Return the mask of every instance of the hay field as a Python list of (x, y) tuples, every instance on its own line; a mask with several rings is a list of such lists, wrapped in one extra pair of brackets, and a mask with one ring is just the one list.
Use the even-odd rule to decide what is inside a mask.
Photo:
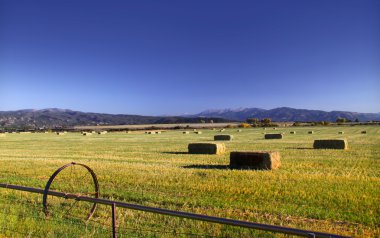
[[(182, 134), (181, 130), (149, 135), (142, 132), (124, 133), (110, 133), (85, 137), (78, 133), (68, 133), (61, 137), (54, 133), (10, 134), (0, 138), (0, 183), (6, 183), (43, 188), (51, 174), (62, 165), (73, 161), (83, 163), (91, 167), (97, 174), (100, 186), (101, 197), (119, 200), (137, 204), (270, 224), (361, 237), (380, 237), (380, 126), (357, 126), (352, 127), (297, 127), (273, 129), (243, 129), (238, 134), (236, 129), (227, 129), (222, 133), (233, 135), (234, 141), (225, 141), (227, 153), (223, 155), (203, 155), (186, 153), (188, 144), (198, 142), (212, 142), (219, 131), (202, 130), (202, 134)], [(110, 237), (111, 207), (100, 205), (91, 221), (87, 223), (78, 218), (82, 210), (77, 209), (72, 215), (46, 219), (42, 211), (42, 195), (33, 194), (0, 188), (0, 237)], [(117, 209), (119, 237), (191, 237), (195, 236), (218, 237), (284, 237), (283, 235), (260, 231), (256, 231), (122, 209)], [(270, 171), (236, 170), (228, 169), (230, 150), (271, 150), (280, 152), (282, 165), (278, 170)], [(313, 139), (332, 139), (348, 138), (349, 150), (313, 150)], [(272, 133), (285, 132), (284, 138), (279, 140), (265, 140), (263, 132)], [(361, 134), (365, 129), (368, 134)], [(344, 135), (337, 133), (344, 130)], [(307, 134), (312, 130), (315, 134)]]

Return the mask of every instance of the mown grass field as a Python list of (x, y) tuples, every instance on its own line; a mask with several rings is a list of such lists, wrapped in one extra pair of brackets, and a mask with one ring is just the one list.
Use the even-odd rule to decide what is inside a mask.
[[(180, 131), (171, 131), (150, 135), (139, 132), (128, 134), (119, 132), (102, 135), (83, 136), (79, 133), (68, 133), (62, 136), (54, 134), (8, 134), (0, 139), (0, 183), (6, 183), (43, 188), (51, 174), (59, 167), (73, 161), (83, 163), (91, 167), (98, 176), (102, 197), (138, 204), (229, 218), (360, 237), (380, 237), (380, 126), (355, 126), (351, 127), (297, 127), (273, 129), (243, 129), (241, 133), (234, 129), (227, 129), (223, 132), (202, 129), (203, 134), (184, 134)], [(80, 208), (72, 217), (52, 218), (46, 219), (42, 211), (42, 195), (33, 194), (0, 188), (0, 237), (110, 237), (111, 210), (109, 206), (99, 206), (92, 220), (86, 223), (80, 218)], [(118, 208), (119, 237), (187, 237), (199, 235), (222, 237), (283, 237), (284, 235), (238, 228), (128, 210)], [(282, 165), (280, 169), (273, 171), (231, 170), (226, 167), (229, 163), (229, 152), (237, 150), (271, 150), (280, 152)], [(234, 134), (234, 140), (225, 142), (228, 152), (224, 155), (199, 155), (187, 154), (187, 144), (193, 142), (211, 142), (215, 134)], [(349, 150), (312, 150), (313, 139), (348, 138)], [(286, 132), (283, 140), (264, 140), (263, 132)], [(311, 129), (316, 133), (307, 134)], [(368, 134), (360, 134), (365, 129)], [(292, 136), (289, 131), (297, 131)]]

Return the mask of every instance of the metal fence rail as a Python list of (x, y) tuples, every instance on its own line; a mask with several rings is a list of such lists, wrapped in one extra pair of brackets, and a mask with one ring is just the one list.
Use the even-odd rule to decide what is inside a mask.
[[(336, 238), (347, 237), (338, 235), (320, 232), (292, 228), (258, 223), (237, 220), (217, 217), (185, 212), (171, 210), (139, 205), (123, 202), (99, 198), (84, 196), (68, 193), (49, 190), (47, 191), (48, 195), (70, 199), (74, 199), (78, 201), (83, 201), (112, 206), (113, 224), (113, 237), (116, 237), (116, 207), (118, 207), (159, 214), (204, 221), (228, 225), (261, 230), (281, 233), (306, 237)], [(46, 192), (44, 189), (0, 183), (0, 187), (10, 189), (24, 191), (34, 193), (43, 194)]]

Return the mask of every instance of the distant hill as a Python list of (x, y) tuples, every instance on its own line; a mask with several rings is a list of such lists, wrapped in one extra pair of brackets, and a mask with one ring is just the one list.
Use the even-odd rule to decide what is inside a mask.
[(333, 111), (329, 112), (318, 110), (297, 109), (284, 107), (268, 110), (257, 108), (244, 108), (216, 110), (207, 110), (195, 115), (179, 116), (148, 116), (134, 115), (114, 114), (92, 113), (53, 108), (49, 109), (35, 110), (31, 109), (14, 111), (0, 111), (0, 128), (48, 128), (101, 125), (127, 125), (150, 124), (167, 124), (190, 123), (211, 122), (209, 121), (218, 122), (244, 121), (248, 118), (270, 118), (274, 121), (298, 121), (302, 122), (313, 121), (326, 121), (335, 122), (337, 118), (345, 118), (353, 121), (357, 119), (360, 121), (380, 121), (380, 113), (362, 113), (339, 111)]
[(211, 110), (207, 110), (202, 112), (198, 114), (192, 115), (195, 117), (218, 117), (227, 119), (240, 121), (244, 121), (248, 118), (257, 118), (261, 119), (266, 118), (270, 118), (274, 121), (298, 121), (302, 122), (313, 121), (326, 121), (335, 122), (337, 118), (345, 118), (354, 121), (356, 118), (360, 121), (365, 121), (380, 120), (380, 113), (362, 113), (342, 111), (333, 111), (329, 112), (318, 110), (297, 109), (286, 107), (277, 108), (268, 110), (257, 108), (245, 108), (233, 109)]
[(199, 123), (203, 121), (208, 122), (212, 120), (215, 122), (227, 122), (232, 120), (220, 118), (206, 118), (171, 116), (161, 116), (157, 117), (153, 116), (128, 115), (116, 114), (89, 113), (64, 109), (51, 108), (51, 109), (34, 110), (32, 109), (13, 111), (0, 111), (0, 128), (47, 128), (66, 127), (81, 126), (104, 125), (124, 125), (147, 124), (160, 124), (183, 123)]

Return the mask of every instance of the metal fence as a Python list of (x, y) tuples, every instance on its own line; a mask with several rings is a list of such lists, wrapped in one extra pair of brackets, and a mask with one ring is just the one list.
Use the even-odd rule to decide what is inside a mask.
[[(4, 188), (32, 193), (43, 194), (43, 208), (46, 215), (49, 216), (49, 210), (47, 198), (49, 196), (58, 197), (66, 199), (71, 199), (77, 201), (91, 203), (91, 210), (86, 219), (90, 219), (94, 212), (97, 204), (101, 204), (110, 206), (110, 211), (112, 215), (112, 237), (117, 237), (118, 232), (117, 229), (116, 208), (123, 208), (170, 216), (202, 221), (239, 227), (266, 231), (306, 237), (321, 237), (325, 238), (330, 237), (330, 238), (347, 237), (338, 235), (320, 232), (292, 228), (244, 221), (218, 217), (186, 212), (177, 211), (153, 207), (134, 204), (118, 201), (100, 198), (99, 197), (99, 185), (95, 173), (86, 165), (75, 163), (74, 162), (63, 166), (53, 173), (46, 185), (44, 189), (0, 183), (0, 187)], [(84, 167), (90, 173), (94, 183), (95, 188), (95, 192), (93, 196), (85, 196), (80, 194), (68, 193), (58, 191), (50, 190), (50, 186), (58, 174), (64, 169), (74, 165)]]

